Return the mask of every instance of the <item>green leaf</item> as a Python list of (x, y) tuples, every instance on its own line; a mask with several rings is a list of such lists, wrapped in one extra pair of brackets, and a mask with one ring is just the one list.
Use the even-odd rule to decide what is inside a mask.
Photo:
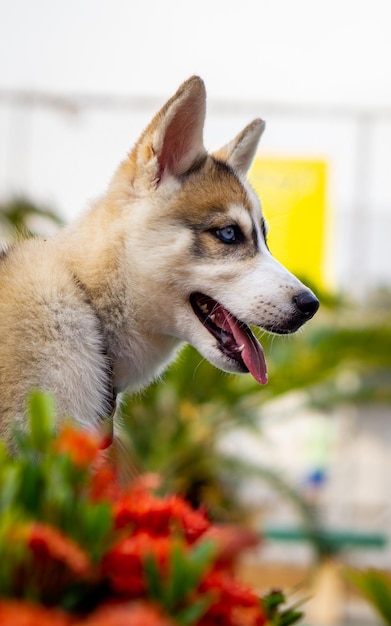
[[(144, 561), (144, 573), (148, 590), (151, 597), (162, 605), (166, 612), (175, 615), (183, 614), (183, 619), (191, 619), (192, 612), (189, 607), (189, 617), (185, 617), (187, 610), (186, 603), (192, 592), (196, 591), (202, 578), (206, 573), (215, 553), (215, 544), (211, 541), (204, 541), (189, 551), (184, 549), (184, 545), (177, 539), (174, 544), (170, 557), (168, 572), (163, 576), (153, 555), (149, 555)], [(197, 601), (192, 598), (191, 605), (195, 605)], [(198, 608), (202, 610), (203, 603)]]
[(272, 590), (270, 593), (262, 598), (262, 606), (266, 612), (268, 619), (273, 626), (290, 626), (295, 623), (303, 617), (303, 612), (298, 610), (295, 606), (282, 609), (282, 605), (286, 604), (286, 598), (284, 593), (279, 590)]
[(278, 609), (281, 604), (285, 603), (285, 595), (279, 590), (273, 590), (267, 595), (262, 598), (262, 602), (263, 606), (267, 613), (268, 617), (272, 617)]
[(30, 440), (34, 449), (40, 452), (45, 452), (53, 438), (56, 414), (55, 407), (55, 401), (51, 394), (45, 393), (41, 391), (35, 390), (30, 393), (28, 404), (30, 421)]
[(178, 541), (174, 541), (174, 545), (171, 554), (169, 571), (169, 575), (167, 579), (166, 600), (167, 609), (170, 611), (185, 597), (192, 587), (189, 583), (189, 571), (188, 562), (184, 553), (183, 547)]
[(216, 546), (214, 541), (208, 540), (198, 543), (188, 555), (189, 583), (190, 589), (197, 587), (207, 570), (213, 561), (216, 553)]
[(29, 557), (25, 541), (20, 538), (13, 535), (13, 530), (21, 521), (15, 511), (10, 510), (3, 514), (0, 518), (0, 596), (12, 596), (15, 592), (15, 587), (18, 583), (18, 576), (22, 564), (25, 564)]
[(356, 587), (377, 611), (388, 626), (391, 626), (391, 579), (389, 575), (373, 569), (369, 569), (365, 571), (361, 571), (349, 569), (344, 572), (346, 577), (351, 584)]
[(213, 601), (212, 596), (206, 594), (178, 613), (177, 613), (175, 617), (176, 621), (185, 626), (190, 626), (197, 623), (206, 612), (210, 606)]
[(178, 541), (174, 546), (170, 566), (170, 576), (167, 581), (169, 585), (167, 589), (167, 605), (171, 608), (175, 607), (189, 595), (193, 591), (195, 591), (209, 568), (215, 554), (215, 543), (212, 541), (202, 541), (190, 551), (185, 551), (182, 545)]
[(17, 497), (20, 485), (20, 469), (17, 464), (10, 464), (2, 468), (0, 479), (0, 513), (6, 511), (13, 504), (17, 505)]
[(111, 509), (109, 505), (105, 503), (100, 503), (96, 504), (85, 504), (83, 515), (83, 533), (80, 537), (81, 542), (88, 548), (93, 561), (98, 562), (107, 546), (109, 534), (113, 527), (113, 522)]
[(162, 577), (159, 570), (155, 557), (151, 554), (146, 556), (143, 563), (144, 567), (144, 575), (148, 593), (152, 600), (154, 600), (163, 604), (163, 600), (164, 594), (162, 588)]
[(45, 478), (39, 465), (29, 462), (29, 458), (19, 464), (20, 472), (20, 490), (18, 496), (18, 504), (29, 516), (40, 517), (42, 498), (45, 494)]
[(284, 611), (279, 615), (276, 624), (279, 626), (290, 626), (300, 620), (303, 616), (303, 612), (293, 609), (289, 609), (291, 610)]

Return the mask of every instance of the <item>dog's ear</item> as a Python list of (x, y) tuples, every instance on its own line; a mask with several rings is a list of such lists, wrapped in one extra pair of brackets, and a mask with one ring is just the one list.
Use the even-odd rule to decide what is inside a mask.
[(256, 119), (247, 126), (229, 143), (218, 151), (214, 153), (214, 157), (218, 159), (226, 162), (236, 170), (241, 173), (246, 174), (250, 167), (256, 152), (259, 140), (265, 128), (265, 122), (260, 119)]
[(205, 119), (206, 95), (203, 81), (198, 76), (193, 76), (181, 85), (175, 94), (157, 114), (142, 135), (129, 156), (128, 163), (131, 167), (131, 177), (136, 187), (151, 188), (157, 187), (167, 174), (177, 177), (189, 170), (193, 164), (205, 154), (205, 149), (203, 143), (203, 128)]

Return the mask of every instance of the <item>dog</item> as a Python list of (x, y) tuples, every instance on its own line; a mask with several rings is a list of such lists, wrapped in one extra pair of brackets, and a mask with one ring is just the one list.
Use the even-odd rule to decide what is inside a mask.
[(106, 446), (111, 443), (113, 418), (117, 395), (127, 390), (138, 390), (160, 376), (184, 343), (190, 343), (217, 368), (234, 373), (250, 372), (261, 385), (268, 382), (264, 351), (250, 329), (250, 324), (277, 334), (293, 333), (315, 314), (320, 304), (314, 294), (272, 257), (267, 245), (267, 230), (260, 203), (246, 178), (265, 124), (257, 118), (224, 147), (211, 154), (205, 150), (203, 140), (206, 100), (204, 83), (197, 75), (187, 80), (155, 116), (125, 159), (118, 167), (103, 197), (80, 219), (49, 239), (33, 238), (13, 244), (0, 255), (0, 436), (8, 443), (12, 441), (14, 426), (26, 427), (26, 398), (33, 387), (50, 392), (56, 399), (58, 422), (70, 417), (83, 427), (105, 432)]

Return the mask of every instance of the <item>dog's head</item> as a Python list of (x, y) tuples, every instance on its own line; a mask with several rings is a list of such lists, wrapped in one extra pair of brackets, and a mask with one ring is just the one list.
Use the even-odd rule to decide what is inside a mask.
[(191, 343), (200, 353), (217, 367), (230, 372), (250, 372), (258, 382), (264, 384), (267, 379), (265, 359), (262, 348), (250, 329), (250, 324), (278, 334), (292, 333), (316, 313), (319, 303), (313, 293), (271, 256), (267, 244), (267, 230), (258, 198), (245, 178), (264, 128), (264, 122), (258, 119), (249, 124), (235, 139), (214, 154), (207, 154), (203, 144), (203, 130), (205, 114), (205, 92), (203, 83), (197, 76), (186, 81), (155, 117), (115, 176), (111, 190), (129, 212), (129, 263), (143, 285), (144, 314), (148, 332), (172, 336)]

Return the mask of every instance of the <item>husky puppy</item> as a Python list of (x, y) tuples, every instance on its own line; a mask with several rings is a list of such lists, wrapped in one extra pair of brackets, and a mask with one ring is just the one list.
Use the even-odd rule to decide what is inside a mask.
[(86, 428), (99, 429), (113, 412), (116, 395), (128, 389), (139, 389), (155, 379), (175, 357), (180, 346), (187, 341), (217, 368), (234, 373), (250, 372), (261, 385), (268, 381), (263, 349), (248, 326), (254, 325), (275, 333), (292, 333), (316, 313), (319, 303), (313, 293), (271, 256), (266, 243), (266, 227), (259, 200), (245, 178), (265, 125), (259, 118), (253, 121), (228, 144), (212, 155), (202, 145), (206, 98), (203, 80), (194, 76), (185, 82), (152, 120), (125, 160), (119, 165), (105, 194), (81, 219), (51, 239), (30, 239), (13, 245), (0, 257), (0, 435), (9, 443), (14, 423), (25, 422), (26, 399), (32, 387), (49, 391), (55, 396), (59, 421), (69, 416)]

